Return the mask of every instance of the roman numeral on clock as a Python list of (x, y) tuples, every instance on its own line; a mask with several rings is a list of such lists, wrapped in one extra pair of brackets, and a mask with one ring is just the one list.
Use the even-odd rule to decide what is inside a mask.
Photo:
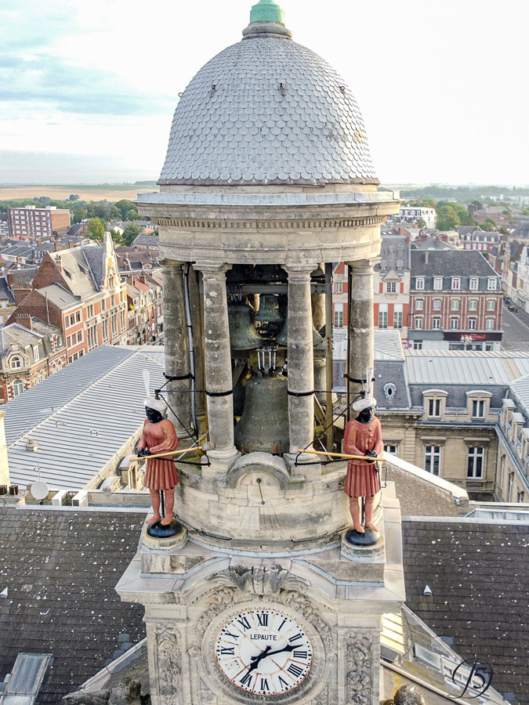
[(252, 676), (253, 677), (251, 673), (246, 673), (240, 680), (241, 685), (246, 686), (250, 684), (252, 680)]
[(283, 619), (282, 623), (281, 624), (278, 629), (278, 631), (281, 631), (282, 627), (283, 627), (287, 620), (288, 619)]
[(278, 679), (281, 685), (286, 688), (290, 688), (290, 684), (286, 681), (280, 676), (279, 675)]
[(307, 659), (308, 657), (308, 653), (307, 651), (295, 650), (293, 652), (293, 656), (294, 658)]
[(226, 630), (222, 633), (226, 635), (224, 636), (228, 636), (232, 638), (237, 639), (239, 638), (239, 635), (237, 634), (233, 634), (230, 632)]
[(257, 613), (257, 617), (259, 624), (260, 627), (268, 626), (269, 618), (269, 614), (264, 612), (262, 613)]
[(237, 620), (245, 630), (249, 630), (251, 628), (251, 624), (250, 623), (246, 617), (241, 617), (243, 618), (237, 618)]
[(234, 652), (235, 647), (221, 647), (220, 651), (220, 655), (235, 655), (235, 650)]
[(261, 678), (260, 681), (260, 690), (264, 690), (269, 691), (270, 689), (269, 684), (267, 679)]
[(296, 634), (298, 635), (294, 635), (294, 636), (289, 638), (289, 642), (294, 642), (302, 638), (302, 634), (300, 633)]
[(298, 666), (296, 666), (298, 665), (291, 663), (287, 669), (287, 671), (297, 678), (303, 673), (303, 669)]

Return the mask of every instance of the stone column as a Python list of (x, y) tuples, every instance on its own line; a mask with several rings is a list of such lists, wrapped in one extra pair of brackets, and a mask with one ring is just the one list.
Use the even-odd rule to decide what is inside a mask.
[(195, 389), (198, 390), (195, 395), (195, 410), (198, 428), (200, 437), (204, 432), (206, 423), (206, 404), (204, 391), (205, 387), (204, 354), (204, 333), (202, 303), (200, 294), (199, 281), (200, 273), (191, 269), (189, 273), (189, 282), (190, 304), (193, 330), (193, 334)]
[[(162, 265), (163, 288), (165, 371), (168, 376), (179, 377), (185, 377), (190, 374), (189, 341), (186, 318), (185, 290), (183, 266), (182, 262), (171, 260), (165, 260)], [(167, 399), (170, 406), (169, 417), (174, 423), (180, 443), (184, 447), (191, 445), (193, 428), (193, 423), (191, 411), (191, 378), (167, 382), (165, 389), (167, 393)]]
[[(309, 264), (285, 266), (288, 276), (288, 372), (290, 443), (290, 454), (298, 455), (298, 449), (312, 448), (314, 430), (314, 368), (311, 293), (311, 272), (317, 267)], [(306, 459), (314, 460), (312, 456)]]
[[(350, 379), (347, 380), (347, 388), (349, 392), (359, 392), (366, 387), (363, 383), (351, 381), (351, 379), (365, 380), (367, 367), (374, 368), (374, 342), (373, 271), (374, 261), (362, 260), (346, 263), (350, 267), (351, 273), (349, 293), (348, 348), (348, 357), (347, 372)], [(351, 395), (348, 401), (352, 401)]]
[(231, 355), (227, 303), (226, 272), (232, 265), (209, 262), (198, 262), (193, 265), (195, 269), (202, 272), (203, 292), (205, 375), (205, 386), (207, 398), (208, 426), (211, 440), (215, 445), (215, 450), (208, 452), (209, 458), (227, 462), (236, 458), (238, 454), (234, 444), (234, 426)]

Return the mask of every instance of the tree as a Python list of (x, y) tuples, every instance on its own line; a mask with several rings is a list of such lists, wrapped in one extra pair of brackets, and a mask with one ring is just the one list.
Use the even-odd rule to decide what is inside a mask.
[(121, 213), (122, 221), (127, 219), (126, 215), (130, 210), (134, 210), (137, 215), (137, 208), (133, 202), (127, 199), (123, 199), (115, 203), (115, 207), (119, 209)]
[(139, 215), (136, 209), (130, 209), (126, 214), (125, 220), (127, 220), (131, 221), (139, 219)]
[(93, 210), (94, 212), (94, 216), (101, 219), (106, 219), (108, 215), (108, 209), (106, 206), (102, 205), (96, 205)]
[(499, 229), (499, 233), (503, 235), (508, 235), (510, 234), (508, 230), (504, 227), (500, 227)]
[(493, 225), (489, 222), (486, 222), (490, 219), (487, 219), (484, 223), (480, 225), (481, 230), (485, 231), (486, 232), (491, 232), (495, 230), (495, 226)]
[(426, 227), (426, 223), (423, 218), (418, 218), (417, 221), (417, 226), (420, 228), (424, 228)]
[(123, 236), (122, 236), (118, 230), (111, 229), (110, 231), (112, 238), (114, 242), (115, 243), (119, 245), (124, 245), (125, 243)]
[(130, 246), (135, 239), (140, 233), (141, 229), (136, 223), (132, 222), (125, 229), (123, 234), (123, 238), (125, 245)]
[(68, 199), (71, 203), (72, 202), (79, 200), (79, 195), (71, 194)]
[(91, 218), (88, 222), (88, 229), (87, 231), (89, 238), (99, 241), (103, 241), (105, 230), (105, 223), (101, 219), (96, 217), (97, 218)]
[(79, 223), (87, 217), (87, 213), (86, 209), (82, 208), (76, 208), (73, 212), (73, 223)]
[(122, 216), (121, 217), (121, 212), (116, 206), (112, 206), (109, 211), (108, 215), (111, 220), (120, 220)]

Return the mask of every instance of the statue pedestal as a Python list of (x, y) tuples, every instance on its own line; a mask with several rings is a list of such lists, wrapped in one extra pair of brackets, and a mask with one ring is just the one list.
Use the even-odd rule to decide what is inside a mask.
[(185, 543), (187, 539), (187, 530), (179, 523), (174, 519), (171, 524), (167, 526), (163, 526), (159, 523), (152, 525), (145, 525), (142, 534), (142, 542), (145, 547), (156, 550), (165, 551), (177, 548), (181, 548)]
[(341, 551), (342, 558), (357, 562), (385, 562), (385, 541), (383, 535), (383, 527), (381, 527), (381, 531), (377, 532), (367, 529), (365, 534), (357, 533), (354, 529), (350, 529), (342, 534)]

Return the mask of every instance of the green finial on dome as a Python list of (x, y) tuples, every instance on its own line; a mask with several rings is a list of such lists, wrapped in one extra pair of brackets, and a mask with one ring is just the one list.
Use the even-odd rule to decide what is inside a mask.
[(284, 10), (273, 0), (260, 0), (257, 4), (252, 7), (250, 15), (250, 23), (259, 22), (274, 22), (284, 24)]

